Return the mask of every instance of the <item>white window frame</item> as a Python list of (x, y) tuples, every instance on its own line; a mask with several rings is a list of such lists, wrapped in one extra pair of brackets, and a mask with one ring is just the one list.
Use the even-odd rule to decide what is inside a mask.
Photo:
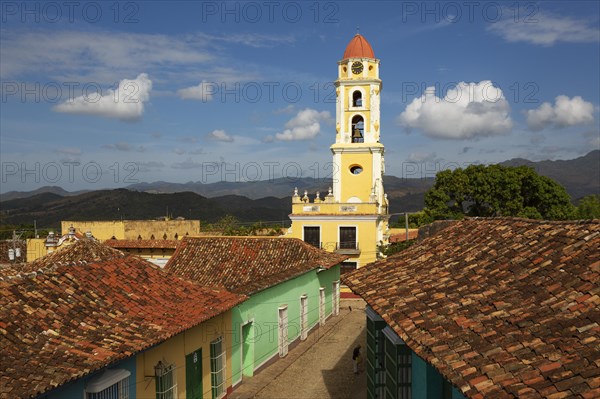
[(319, 325), (322, 326), (325, 324), (325, 302), (326, 300), (325, 289), (324, 287), (320, 287), (319, 292)]
[(287, 305), (278, 307), (278, 337), (279, 357), (285, 357), (288, 353), (288, 312), (287, 314), (288, 309)]
[(90, 380), (86, 385), (84, 392), (85, 399), (102, 399), (113, 396), (109, 396), (116, 388), (118, 396), (118, 399), (129, 399), (130, 384), (129, 379), (131, 372), (124, 369), (108, 369), (98, 376)]
[[(177, 399), (177, 380), (176, 367), (174, 363), (164, 365), (163, 374), (161, 375), (156, 375), (156, 385), (157, 389), (156, 394), (156, 399)], [(159, 386), (162, 386), (162, 390), (158, 390)], [(171, 385), (165, 385), (170, 381)], [(162, 380), (165, 379), (164, 383)]]
[[(224, 341), (222, 335), (215, 340), (210, 342), (210, 361), (212, 399), (219, 399), (227, 395), (226, 366), (226, 351), (224, 345)], [(220, 353), (213, 354), (213, 347), (220, 344)], [(217, 371), (214, 366), (220, 362), (220, 367)], [(219, 376), (221, 380), (219, 384), (214, 384), (218, 382)]]
[(301, 332), (300, 336), (301, 340), (306, 340), (308, 333), (308, 296), (305, 294), (300, 297), (300, 330)]
[(340, 303), (340, 282), (341, 281), (337, 280), (332, 283), (332, 293), (333, 305), (332, 312), (334, 316), (335, 316), (339, 315)]

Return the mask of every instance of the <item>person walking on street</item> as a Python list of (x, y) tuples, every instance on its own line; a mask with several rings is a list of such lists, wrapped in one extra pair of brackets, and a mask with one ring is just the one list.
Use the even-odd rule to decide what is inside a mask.
[(358, 371), (359, 363), (361, 359), (360, 348), (361, 350), (361, 345), (358, 345), (358, 346), (354, 348), (352, 358), (353, 362), (354, 374), (358, 374)]

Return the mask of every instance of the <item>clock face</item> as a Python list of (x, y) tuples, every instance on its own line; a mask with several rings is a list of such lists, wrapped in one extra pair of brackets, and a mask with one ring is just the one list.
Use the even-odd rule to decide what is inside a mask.
[(352, 64), (351, 69), (351, 70), (354, 74), (358, 74), (362, 73), (363, 69), (363, 65), (361, 62), (357, 61), (356, 61)]

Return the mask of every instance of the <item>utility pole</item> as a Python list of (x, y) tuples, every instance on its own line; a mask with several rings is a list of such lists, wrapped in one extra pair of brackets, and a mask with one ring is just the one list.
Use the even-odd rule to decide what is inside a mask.
[(17, 241), (20, 237), (22, 233), (23, 232), (20, 232), (18, 237), (15, 230), (13, 230), (12, 238), (11, 243), (12, 244), (8, 251), (9, 260), (15, 262), (13, 263), (19, 262), (17, 258), (21, 258), (22, 256), (21, 251), (21, 247), (17, 245)]

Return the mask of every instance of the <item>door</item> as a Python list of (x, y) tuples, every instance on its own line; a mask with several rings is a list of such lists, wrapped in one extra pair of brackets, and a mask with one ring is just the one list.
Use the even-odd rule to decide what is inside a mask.
[(303, 235), (304, 241), (313, 246), (319, 248), (321, 248), (320, 232), (320, 227), (316, 226), (304, 226), (303, 231)]
[(340, 227), (339, 230), (340, 239), (339, 248), (342, 249), (357, 249), (356, 240), (356, 227)]
[(278, 308), (279, 314), (278, 328), (279, 332), (278, 334), (279, 340), (279, 356), (282, 357), (286, 356), (288, 352), (288, 321), (287, 306)]
[(253, 335), (254, 335), (253, 323), (250, 322), (242, 326), (242, 376), (253, 376), (254, 362), (254, 350), (253, 345), (254, 339)]
[(186, 399), (202, 399), (203, 395), (202, 384), (202, 350), (201, 348), (186, 356)]

